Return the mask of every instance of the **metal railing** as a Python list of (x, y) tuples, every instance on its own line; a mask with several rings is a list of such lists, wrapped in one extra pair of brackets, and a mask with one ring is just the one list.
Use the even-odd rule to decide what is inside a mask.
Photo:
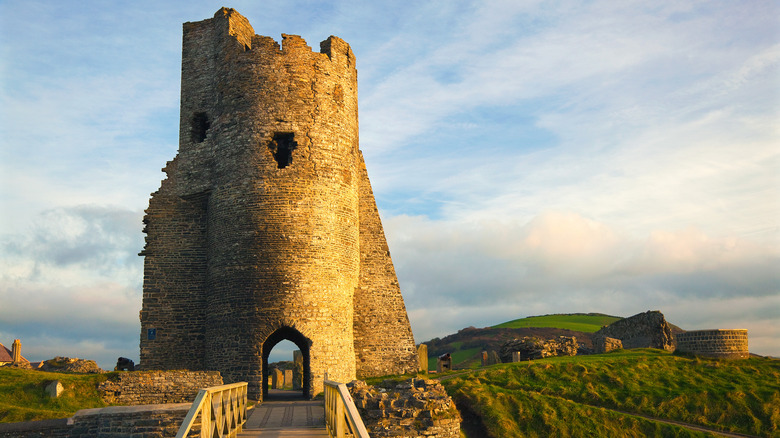
[(345, 384), (332, 381), (326, 379), (324, 382), (326, 427), (328, 431), (328, 436), (332, 438), (341, 438), (351, 436), (358, 438), (369, 438), (368, 433), (358, 412)]
[(200, 420), (200, 438), (226, 437), (236, 437), (242, 430), (247, 418), (246, 412), (247, 408), (247, 381), (231, 384), (206, 388), (199, 391), (175, 438), (184, 438), (188, 435), (196, 420)]

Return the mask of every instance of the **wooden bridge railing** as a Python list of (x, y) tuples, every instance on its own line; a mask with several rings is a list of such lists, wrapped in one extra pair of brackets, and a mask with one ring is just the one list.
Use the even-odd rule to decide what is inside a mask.
[(326, 427), (330, 438), (342, 438), (348, 436), (353, 436), (357, 438), (369, 438), (368, 433), (358, 412), (345, 384), (332, 381), (326, 379), (324, 382)]
[(236, 437), (242, 430), (247, 417), (247, 381), (237, 383), (201, 389), (196, 397), (175, 438), (183, 438), (187, 436), (196, 420), (200, 419), (200, 438), (226, 437)]

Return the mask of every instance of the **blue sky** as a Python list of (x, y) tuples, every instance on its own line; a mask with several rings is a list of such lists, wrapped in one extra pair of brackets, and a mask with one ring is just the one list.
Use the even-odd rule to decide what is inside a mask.
[(282, 33), (299, 34), (314, 48), (331, 34), (349, 42), (358, 60), (361, 143), (417, 343), (470, 326), (482, 327), (528, 315), (595, 311), (625, 316), (656, 308), (683, 329), (748, 328), (753, 353), (780, 355), (780, 155), (780, 6), (766, 1), (614, 1), (378, 2), (234, 1), (231, 5), (204, 1), (132, 2), (0, 1), (0, 341), (6, 345), (21, 337), (25, 356), (33, 360), (65, 355), (96, 359), (106, 369), (120, 356), (138, 358), (142, 275), (142, 213), (164, 176), (160, 170), (177, 152), (182, 22), (208, 19), (222, 6), (232, 7), (248, 18), (256, 33), (280, 39)]

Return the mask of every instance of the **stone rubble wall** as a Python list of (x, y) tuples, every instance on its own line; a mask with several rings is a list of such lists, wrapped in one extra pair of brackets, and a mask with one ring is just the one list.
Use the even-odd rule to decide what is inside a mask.
[(94, 360), (90, 360), (77, 358), (73, 358), (57, 356), (55, 358), (44, 361), (39, 369), (43, 371), (65, 373), (76, 373), (95, 374), (104, 373), (105, 371), (98, 367)]
[(507, 363), (511, 362), (542, 359), (547, 357), (562, 356), (575, 356), (577, 353), (578, 345), (575, 337), (561, 336), (556, 339), (543, 340), (531, 337), (524, 337), (520, 339), (515, 339), (504, 343), (501, 347), (499, 355), (502, 362)]
[[(71, 438), (154, 438), (175, 437), (192, 403), (134, 406), (118, 406), (78, 411), (74, 416), (68, 419), (0, 424), (0, 438), (31, 438), (36, 437)], [(199, 435), (199, 428), (196, 424), (187, 437), (195, 437)]]
[(101, 397), (106, 403), (124, 405), (140, 405), (174, 403), (192, 403), (200, 389), (222, 385), (223, 381), (219, 372), (215, 371), (139, 371), (135, 372), (121, 372), (117, 374), (116, 380), (111, 379), (100, 384), (98, 388)]
[(597, 331), (596, 334), (621, 340), (623, 348), (627, 349), (642, 348), (650, 348), (663, 349), (670, 352), (675, 351), (675, 340), (670, 326), (665, 319), (663, 314), (658, 311), (648, 311), (623, 319), (619, 320)]
[(677, 334), (677, 351), (699, 355), (719, 358), (742, 359), (749, 357), (748, 342), (748, 334), (746, 329), (716, 329), (712, 330), (703, 330), (689, 331)]
[(372, 438), (393, 437), (416, 438), (459, 438), (461, 419), (454, 402), (437, 380), (419, 379), (410, 379), (403, 382), (387, 380), (376, 386), (371, 386), (362, 381), (352, 381), (347, 386), (369, 434)]
[(593, 351), (596, 354), (602, 354), (621, 349), (623, 348), (621, 340), (599, 334), (596, 334), (592, 337)]

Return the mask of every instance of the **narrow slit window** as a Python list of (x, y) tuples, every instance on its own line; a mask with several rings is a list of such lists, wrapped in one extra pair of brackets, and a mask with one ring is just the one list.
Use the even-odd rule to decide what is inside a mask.
[(269, 144), (269, 148), (279, 168), (281, 169), (286, 167), (292, 163), (292, 153), (298, 146), (294, 139), (294, 133), (276, 133)]
[(207, 114), (203, 112), (198, 112), (193, 115), (191, 123), (191, 139), (193, 143), (200, 143), (204, 141), (207, 135), (207, 133), (210, 127), (210, 123)]

